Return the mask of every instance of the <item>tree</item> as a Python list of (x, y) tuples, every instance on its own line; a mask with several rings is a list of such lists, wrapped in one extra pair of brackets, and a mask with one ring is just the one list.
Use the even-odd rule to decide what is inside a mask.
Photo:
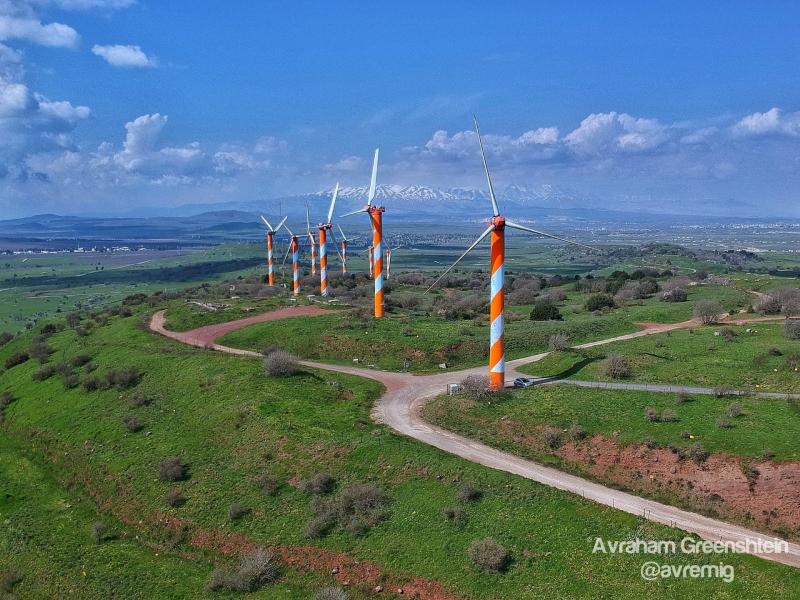
[(724, 312), (721, 306), (718, 302), (711, 300), (701, 300), (695, 303), (693, 313), (694, 317), (704, 325), (712, 324), (716, 322), (720, 319)]
[(594, 294), (587, 299), (585, 306), (588, 311), (592, 311), (601, 310), (606, 307), (613, 308), (614, 304), (614, 299), (609, 294)]
[(535, 321), (556, 320), (562, 320), (562, 317), (558, 308), (550, 300), (540, 300), (535, 303), (530, 315), (530, 319)]

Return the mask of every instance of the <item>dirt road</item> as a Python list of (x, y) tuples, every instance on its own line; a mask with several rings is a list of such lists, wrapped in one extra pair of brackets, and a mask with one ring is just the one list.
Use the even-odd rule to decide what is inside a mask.
[[(331, 365), (310, 361), (301, 361), (306, 366), (366, 377), (381, 382), (387, 390), (373, 408), (373, 418), (403, 434), (475, 463), (521, 476), (534, 481), (579, 495), (589, 500), (695, 534), (706, 540), (755, 544), (758, 540), (774, 542), (775, 538), (762, 533), (633, 495), (512, 455), (427, 423), (420, 415), (420, 409), (430, 398), (445, 392), (447, 383), (458, 382), (470, 373), (485, 374), (485, 367), (425, 376), (405, 373), (393, 373), (348, 366)], [(209, 326), (186, 332), (174, 332), (164, 329), (164, 310), (153, 313), (150, 324), (151, 330), (180, 342), (238, 355), (259, 357), (259, 353), (218, 345), (213, 341), (226, 333), (254, 323), (290, 317), (319, 315), (327, 312), (316, 307), (296, 307), (276, 311), (227, 323)], [(589, 347), (666, 331), (697, 326), (693, 320), (681, 323), (666, 325), (649, 324), (641, 331), (577, 346)], [(800, 544), (790, 543), (786, 552), (764, 554), (752, 550), (754, 555), (800, 568)], [(515, 367), (542, 359), (548, 352), (508, 362), (507, 377), (512, 378), (517, 375)]]

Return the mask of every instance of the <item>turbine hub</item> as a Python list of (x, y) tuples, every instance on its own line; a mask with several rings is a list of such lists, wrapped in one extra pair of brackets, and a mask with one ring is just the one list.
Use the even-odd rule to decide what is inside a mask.
[(381, 206), (372, 206), (367, 208), (367, 212), (371, 214), (377, 213), (381, 213), (385, 212), (385, 208)]
[(501, 216), (494, 216), (488, 223), (493, 226), (497, 230), (503, 230), (505, 226), (506, 222), (505, 217)]

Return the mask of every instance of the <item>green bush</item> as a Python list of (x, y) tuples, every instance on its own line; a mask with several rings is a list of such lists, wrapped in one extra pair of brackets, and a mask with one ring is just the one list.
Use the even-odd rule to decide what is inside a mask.
[(585, 308), (589, 311), (594, 311), (601, 310), (605, 308), (614, 308), (614, 301), (613, 297), (607, 294), (594, 294), (588, 298), (585, 304)]
[(511, 557), (507, 550), (501, 545), (491, 538), (484, 538), (486, 539), (474, 541), (471, 545), (468, 551), (469, 558), (475, 567), (482, 571), (500, 573), (506, 571), (511, 561)]
[(564, 320), (557, 306), (548, 300), (540, 300), (535, 303), (530, 315), (530, 319), (535, 321)]

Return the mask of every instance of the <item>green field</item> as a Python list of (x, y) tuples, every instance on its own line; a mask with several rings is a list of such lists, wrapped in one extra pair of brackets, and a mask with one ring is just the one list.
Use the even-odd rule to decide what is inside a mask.
[(524, 366), (520, 370), (529, 374), (564, 377), (581, 380), (613, 381), (604, 371), (604, 359), (613, 352), (627, 357), (631, 372), (623, 381), (709, 387), (732, 386), (738, 389), (796, 392), (800, 391), (800, 341), (786, 339), (782, 333), (783, 323), (755, 323), (750, 325), (727, 326), (737, 334), (729, 339), (722, 335), (714, 335), (721, 327), (700, 327), (632, 339), (592, 348), (554, 353), (541, 361)]
[[(377, 321), (344, 310), (337, 314), (310, 319), (278, 321), (257, 324), (230, 333), (219, 340), (221, 344), (258, 351), (275, 344), (304, 358), (351, 364), (355, 358), (360, 363), (391, 370), (402, 370), (404, 359), (408, 360), (410, 370), (424, 372), (438, 369), (441, 362), (451, 369), (479, 365), (485, 361), (488, 353), (488, 326), (484, 317), (477, 320), (448, 320), (429, 311), (397, 309), (387, 314), (387, 318)], [(555, 333), (567, 332), (571, 345), (637, 331), (640, 327), (635, 323), (646, 321), (679, 322), (690, 318), (694, 301), (716, 297), (734, 304), (748, 298), (743, 292), (720, 286), (696, 286), (691, 289), (689, 301), (682, 303), (667, 303), (651, 298), (623, 308), (617, 308), (602, 314), (593, 314), (582, 307), (588, 295), (569, 291), (566, 300), (560, 303), (563, 321), (531, 321), (528, 317), (532, 307), (528, 305), (511, 305), (506, 316), (505, 342), (507, 360), (548, 350), (548, 338)], [(189, 322), (195, 326), (217, 318), (212, 312), (205, 317), (200, 315)], [(421, 294), (421, 289), (398, 285), (397, 294)], [(175, 320), (181, 328), (186, 318), (178, 316)], [(179, 315), (191, 309), (182, 307), (177, 309)], [(172, 324), (171, 309), (167, 312), (168, 322)]]
[[(768, 448), (774, 451), (776, 460), (800, 460), (800, 401), (750, 398), (720, 398), (710, 395), (694, 395), (678, 405), (675, 394), (581, 388), (568, 385), (545, 385), (506, 393), (500, 401), (474, 403), (442, 396), (426, 406), (424, 414), (431, 421), (445, 428), (521, 455), (540, 460), (543, 455), (530, 447), (515, 442), (507, 426), (511, 422), (523, 432), (545, 424), (565, 429), (576, 423), (588, 432), (616, 438), (621, 445), (654, 441), (661, 446), (675, 445), (681, 447), (700, 442), (707, 451), (728, 453), (736, 456), (758, 458)], [(653, 407), (659, 414), (666, 410), (674, 411), (676, 418), (675, 422), (651, 422), (643, 418), (647, 407)], [(743, 415), (729, 419), (725, 409), (733, 402), (741, 403)], [(719, 428), (715, 422), (720, 417), (731, 422), (732, 428)], [(686, 431), (693, 437), (683, 437)]]
[[(83, 337), (68, 329), (49, 338), (51, 364), (88, 353), (100, 376), (112, 368), (135, 366), (143, 373), (134, 388), (86, 391), (79, 387), (65, 390), (59, 374), (38, 382), (30, 377), (41, 367), (33, 359), (7, 369), (0, 377), (0, 391), (10, 391), (17, 399), (7, 407), (1, 448), (3, 496), (0, 519), (15, 526), (0, 528), (0, 565), (23, 576), (13, 592), (20, 597), (59, 597), (72, 588), (74, 597), (92, 598), (114, 590), (119, 597), (159, 598), (204, 597), (205, 580), (214, 562), (226, 562), (213, 548), (201, 549), (189, 539), (174, 539), (157, 515), (184, 519), (210, 539), (237, 533), (264, 545), (314, 546), (370, 561), (401, 579), (415, 574), (435, 580), (454, 592), (472, 598), (604, 597), (627, 598), (684, 596), (785, 598), (800, 586), (798, 570), (746, 556), (727, 555), (723, 561), (736, 567), (736, 580), (729, 584), (715, 579), (644, 582), (638, 573), (645, 556), (591, 554), (593, 537), (679, 539), (683, 534), (508, 474), (492, 471), (395, 434), (369, 420), (369, 409), (381, 390), (374, 382), (326, 372), (306, 372), (284, 380), (264, 376), (260, 360), (238, 358), (187, 347), (146, 332), (142, 323), (146, 315), (141, 310), (130, 317), (112, 317)], [(389, 500), (387, 518), (362, 536), (337, 528), (321, 539), (307, 539), (302, 532), (313, 515), (309, 495), (297, 489), (297, 482), (325, 469), (335, 476), (338, 488), (362, 481), (384, 488)], [(504, 575), (483, 575), (470, 565), (465, 552), (472, 540), (493, 536), (510, 550), (515, 560)], [(332, 581), (327, 573), (306, 574), (287, 568), (275, 588), (267, 588), (251, 597), (310, 598), (314, 590)], [(157, 479), (159, 462), (167, 456), (180, 456), (191, 468), (190, 480), (169, 485)], [(90, 542), (88, 526), (97, 519), (110, 524), (119, 538), (98, 544)], [(264, 496), (254, 481), (267, 472), (281, 483), (276, 496)], [(484, 492), (479, 501), (458, 501), (459, 482), (468, 482)], [(180, 508), (167, 507), (163, 497), (172, 487), (182, 490), (188, 501)], [(0, 349), (0, 361), (29, 345), (28, 334)], [(464, 509), (467, 522), (456, 526), (442, 515), (449, 505)], [(228, 507), (238, 501), (253, 511), (236, 523), (228, 519)], [(672, 564), (718, 562), (716, 557), (670, 556)], [(120, 421), (125, 415), (140, 418), (144, 429), (130, 434)], [(150, 405), (132, 407), (128, 401), (136, 390), (153, 399)], [(81, 378), (91, 377), (84, 366), (72, 369)]]

